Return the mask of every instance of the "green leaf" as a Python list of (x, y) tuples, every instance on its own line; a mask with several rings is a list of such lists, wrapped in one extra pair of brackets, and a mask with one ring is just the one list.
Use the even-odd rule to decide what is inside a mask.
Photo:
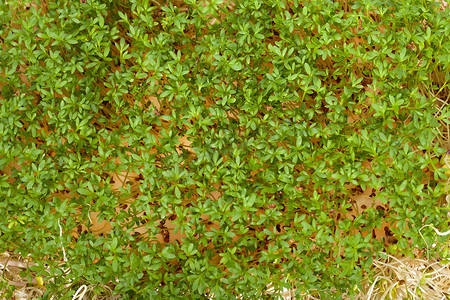
[(241, 64), (238, 62), (233, 62), (231, 63), (230, 64), (231, 68), (236, 71), (238, 71), (242, 70), (242, 64)]
[(252, 194), (248, 197), (244, 198), (244, 207), (252, 207), (254, 204), (256, 200), (256, 195), (254, 194)]
[(311, 69), (308, 63), (305, 62), (304, 66), (305, 68), (306, 73), (309, 75), (313, 74), (312, 73)]
[(172, 253), (170, 251), (166, 246), (165, 249), (164, 247), (161, 253), (162, 257), (166, 258), (167, 259), (174, 259), (176, 256)]
[(90, 195), (92, 194), (88, 189), (84, 188), (78, 188), (77, 191), (79, 194), (84, 195)]

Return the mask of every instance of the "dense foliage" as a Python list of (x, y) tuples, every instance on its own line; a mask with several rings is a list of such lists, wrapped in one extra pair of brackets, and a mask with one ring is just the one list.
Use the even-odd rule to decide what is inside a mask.
[[(449, 118), (444, 107), (436, 114), (436, 99), (448, 92), (450, 37), (449, 9), (442, 11), (434, 0), (377, 1), (283, 0), (193, 1), (160, 3), (147, 0), (36, 1), (31, 4), (8, 0), (0, 8), (0, 89), (0, 207), (2, 212), (0, 249), (28, 254), (36, 264), (30, 269), (43, 279), (48, 293), (70, 297), (76, 289), (67, 289), (88, 282), (113, 285), (123, 298), (172, 297), (236, 297), (254, 298), (264, 295), (270, 285), (277, 291), (284, 287), (297, 289), (297, 293), (316, 293), (328, 297), (355, 292), (380, 250), (409, 255), (413, 246), (424, 248), (435, 240), (434, 230), (419, 230), (425, 223), (446, 229), (446, 212), (438, 208), (444, 204), (445, 172), (438, 159), (447, 150), (433, 141), (441, 121)], [(358, 206), (358, 199), (369, 199), (370, 205)], [(385, 236), (375, 235), (376, 230), (386, 231)]]

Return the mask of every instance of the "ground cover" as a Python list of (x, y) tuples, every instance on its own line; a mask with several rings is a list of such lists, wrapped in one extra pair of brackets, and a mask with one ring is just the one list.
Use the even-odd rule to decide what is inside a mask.
[(0, 224), (4, 295), (19, 298), (21, 293), (77, 299), (99, 297), (121, 298), (170, 297), (267, 297), (287, 290), (301, 297), (321, 298), (352, 296), (380, 298), (445, 296), (448, 273), (446, 235), (438, 234), (447, 227), (448, 112), (449, 44), (448, 7), (435, 1), (409, 1), (394, 4), (381, 1), (247, 1), (235, 2), (69, 1), (24, 3), (10, 0), (2, 6), (1, 107), (0, 204), (7, 216)]

